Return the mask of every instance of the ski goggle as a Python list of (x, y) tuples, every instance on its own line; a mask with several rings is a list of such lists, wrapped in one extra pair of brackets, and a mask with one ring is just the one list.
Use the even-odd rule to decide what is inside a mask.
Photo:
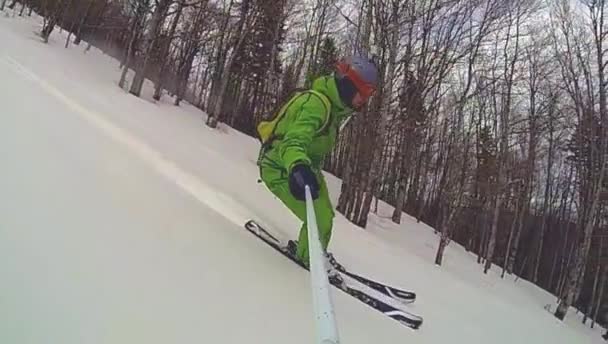
[(343, 61), (339, 61), (336, 66), (337, 71), (342, 75), (348, 77), (349, 80), (351, 80), (358, 91), (366, 99), (372, 96), (376, 89), (376, 86), (362, 79), (358, 73), (351, 67), (351, 65)]

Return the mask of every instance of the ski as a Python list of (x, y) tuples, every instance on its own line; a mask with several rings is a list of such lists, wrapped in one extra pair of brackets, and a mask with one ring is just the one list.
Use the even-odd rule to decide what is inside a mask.
[(335, 259), (333, 255), (329, 254), (329, 261), (332, 266), (340, 272), (379, 292), (383, 294), (401, 302), (405, 304), (409, 304), (414, 302), (416, 298), (416, 294), (414, 292), (408, 291), (390, 286), (385, 284), (354, 273), (348, 270)]
[[(338, 262), (332, 254), (328, 254), (328, 260), (331, 265), (340, 272), (375, 290), (404, 304), (410, 304), (416, 301), (416, 295), (414, 292), (408, 291), (394, 287), (385, 284), (360, 275), (350, 271)], [(254, 221), (250, 221), (268, 236), (276, 242), (280, 242), (280, 241)]]
[[(394, 320), (412, 329), (418, 329), (422, 324), (423, 320), (421, 317), (395, 307), (365, 292), (351, 283), (347, 282), (345, 278), (339, 282), (334, 279), (330, 278), (329, 282), (335, 287)], [(245, 228), (251, 233), (290, 260), (302, 268), (308, 269), (287, 251), (284, 244), (274, 236), (254, 221), (250, 220), (245, 224)], [(342, 275), (348, 277), (361, 284), (357, 279), (351, 277), (347, 274)]]

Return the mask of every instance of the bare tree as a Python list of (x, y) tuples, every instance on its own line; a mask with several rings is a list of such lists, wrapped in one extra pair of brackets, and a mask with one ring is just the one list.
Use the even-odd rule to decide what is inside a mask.
[[(44, 22), (43, 27), (41, 31), (41, 36), (46, 44), (48, 42), (51, 34), (59, 20), (62, 13), (71, 6), (73, 0), (58, 0), (54, 4), (54, 6), (49, 9), (48, 15), (44, 17)], [(13, 4), (13, 8), (16, 1), (15, 0)], [(8, 8), (11, 8), (10, 4)]]
[(500, 100), (500, 110), (495, 105), (496, 113), (500, 117), (498, 126), (500, 130), (496, 137), (499, 137), (499, 145), (497, 162), (495, 198), (490, 236), (488, 240), (484, 270), (485, 274), (491, 268), (494, 256), (500, 211), (504, 200), (504, 193), (509, 183), (506, 179), (506, 173), (509, 143), (510, 125), (510, 119), (512, 111), (512, 93), (514, 85), (514, 78), (516, 70), (516, 66), (520, 57), (520, 31), (522, 19), (526, 12), (525, 4), (521, 1), (505, 4), (508, 21), (506, 36), (504, 42), (503, 55), (502, 88), (505, 95)]
[[(210, 112), (206, 124), (214, 129), (217, 125), (220, 117), (224, 102), (224, 98), (231, 75), (235, 59), (244, 42), (249, 29), (254, 26), (258, 17), (254, 6), (251, 10), (247, 9), (242, 11), (241, 18), (233, 38), (234, 45), (222, 54), (225, 58), (217, 61), (223, 66), (216, 69), (222, 72), (217, 72), (213, 83), (214, 93), (213, 105), (209, 106)], [(231, 6), (228, 6), (228, 12), (230, 12)], [(225, 22), (228, 23), (228, 17)]]
[[(68, 48), (70, 40), (74, 31), (77, 31), (76, 36), (79, 39), (82, 28), (85, 23), (89, 17), (94, 4), (96, 0), (88, 0), (84, 13), (81, 17), (81, 19), (78, 23), (73, 22), (69, 30), (68, 36), (66, 37), (65, 48)], [(78, 43), (74, 42), (75, 44), (79, 44), (80, 40), (78, 39)], [(104, 5), (108, 2), (104, 0)]]
[(179, 40), (176, 62), (177, 64), (176, 69), (177, 73), (176, 88), (175, 105), (178, 106), (184, 97), (195, 58), (201, 50), (201, 39), (205, 27), (204, 22), (205, 14), (207, 9), (206, 5), (198, 7), (194, 12), (187, 20), (186, 30), (182, 34)]
[(155, 0), (154, 10), (149, 23), (149, 27), (144, 37), (142, 53), (143, 62), (136, 64), (135, 73), (129, 92), (134, 95), (139, 97), (141, 93), (150, 58), (157, 47), (157, 43), (160, 29), (164, 22), (169, 8), (174, 0)]
[[(461, 146), (462, 152), (459, 159), (454, 159), (454, 155), (448, 153), (449, 159), (454, 162), (461, 162), (460, 171), (456, 181), (449, 177), (451, 168), (447, 160), (444, 164), (444, 169), (439, 188), (439, 192), (436, 197), (439, 204), (440, 222), (440, 229), (441, 235), (435, 261), (436, 265), (441, 265), (444, 251), (449, 242), (451, 235), (451, 228), (458, 211), (464, 202), (464, 196), (469, 176), (469, 155), (471, 148), (471, 130), (466, 131), (463, 127), (465, 122), (464, 116), (467, 105), (471, 97), (471, 89), (479, 89), (480, 85), (473, 87), (475, 78), (474, 68), (482, 43), (492, 30), (497, 2), (493, 1), (487, 1), (482, 13), (481, 19), (477, 25), (471, 25), (467, 35), (469, 41), (467, 51), (465, 81), (463, 90), (455, 102), (455, 116), (457, 122), (448, 138), (450, 142), (448, 152), (452, 150), (451, 145), (455, 143)], [(461, 141), (455, 138), (462, 137)], [(400, 211), (397, 207), (394, 212)]]
[(133, 15), (130, 19), (130, 26), (128, 32), (130, 37), (128, 41), (127, 48), (123, 56), (123, 60), (121, 61), (122, 69), (121, 77), (118, 84), (120, 88), (124, 88), (126, 80), (127, 73), (135, 55), (136, 46), (144, 26), (145, 18), (149, 5), (149, 0), (138, 0), (133, 4), (132, 11)]
[(170, 47), (174, 39), (177, 27), (181, 18), (184, 7), (185, 0), (178, 0), (177, 3), (177, 7), (174, 14), (165, 42), (161, 45), (160, 58), (161, 56), (160, 67), (156, 79), (155, 89), (154, 93), (153, 98), (158, 101), (161, 97), (162, 87), (164, 79), (163, 79), (166, 69), (169, 55)]

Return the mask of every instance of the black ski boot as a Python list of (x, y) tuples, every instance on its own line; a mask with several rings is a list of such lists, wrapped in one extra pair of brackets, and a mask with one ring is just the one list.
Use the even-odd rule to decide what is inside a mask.
[[(325, 264), (329, 282), (334, 285), (344, 290), (345, 286), (343, 278), (340, 273), (340, 269), (343, 268), (335, 259), (331, 253), (326, 253), (326, 258), (327, 264)], [(298, 242), (294, 240), (289, 240), (285, 249), (286, 253), (295, 259), (297, 259), (297, 252)], [(309, 265), (305, 267), (309, 270)], [(300, 262), (300, 264), (305, 265)]]
[(326, 259), (327, 263), (326, 266), (328, 278), (330, 283), (342, 289), (346, 288), (344, 280), (340, 272), (340, 266), (335, 260), (335, 259), (331, 253), (326, 253)]
[(298, 242), (294, 240), (289, 240), (285, 249), (288, 254), (294, 258), (298, 257), (297, 256), (297, 250)]

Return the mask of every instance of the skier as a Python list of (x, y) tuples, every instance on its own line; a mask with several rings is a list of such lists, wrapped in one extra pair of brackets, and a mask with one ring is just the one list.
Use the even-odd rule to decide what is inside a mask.
[(378, 82), (378, 69), (372, 61), (362, 56), (355, 56), (342, 59), (337, 64), (334, 73), (316, 79), (309, 90), (298, 92), (286, 102), (271, 121), (263, 122), (257, 127), (262, 145), (258, 162), (261, 178), (269, 189), (275, 195), (303, 222), (297, 243), (291, 240), (287, 246), (299, 261), (308, 266), (309, 262), (305, 196), (305, 185), (309, 186), (312, 195), (322, 247), (326, 250), (331, 237), (334, 212), (328, 193), (326, 183), (321, 172), (322, 163), (326, 154), (334, 147), (340, 124), (354, 112), (362, 110), (376, 90)]

